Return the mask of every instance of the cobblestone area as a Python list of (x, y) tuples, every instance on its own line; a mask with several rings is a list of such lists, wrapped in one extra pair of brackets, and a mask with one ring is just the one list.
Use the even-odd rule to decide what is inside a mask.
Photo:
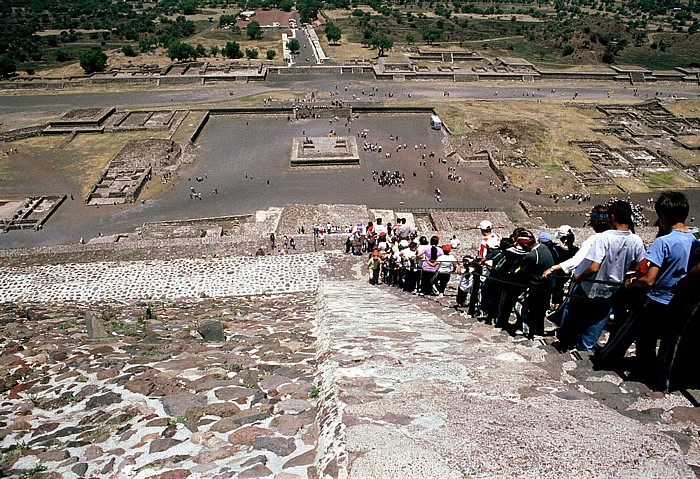
[[(64, 304), (45, 304), (21, 310), (6, 305), (0, 309), (0, 340), (2, 344), (0, 383), (3, 407), (0, 413), (0, 476), (59, 478), (97, 477), (106, 478), (236, 478), (271, 477), (298, 479), (310, 477), (308, 470), (314, 462), (317, 431), (315, 424), (316, 402), (313, 391), (315, 350), (311, 333), (315, 297), (309, 292), (292, 295), (238, 299), (183, 300), (153, 304), (113, 301), (98, 308), (108, 337), (92, 342), (84, 330), (83, 311)], [(212, 320), (223, 323), (226, 342), (205, 343), (195, 329)]]
[(196, 259), (183, 258), (170, 260), (82, 263), (55, 265), (39, 265), (22, 268), (0, 268), (0, 302), (61, 302), (65, 301), (88, 302), (128, 299), (172, 299), (192, 297), (211, 297), (238, 296), (315, 290), (319, 276), (318, 268), (325, 265), (323, 254), (299, 254), (295, 255), (269, 256), (253, 258), (235, 257)]

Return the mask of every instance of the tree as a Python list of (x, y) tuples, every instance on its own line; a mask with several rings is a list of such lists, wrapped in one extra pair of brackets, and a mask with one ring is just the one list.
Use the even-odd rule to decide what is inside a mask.
[(300, 14), (301, 21), (304, 23), (310, 23), (316, 20), (319, 11), (322, 5), (321, 0), (297, 0), (296, 7)]
[(342, 33), (341, 29), (336, 25), (332, 22), (328, 22), (328, 23), (325, 29), (325, 33), (329, 43), (333, 44), (333, 43), (337, 44), (341, 37)]
[(429, 28), (424, 31), (422, 36), (424, 40), (428, 45), (432, 45), (436, 41), (440, 40), (442, 33), (440, 29), (434, 28)]
[(572, 55), (575, 51), (575, 47), (572, 45), (569, 44), (565, 46), (563, 50), (563, 56), (568, 56)]
[(384, 55), (384, 50), (392, 48), (394, 43), (392, 39), (382, 35), (375, 35), (369, 40), (369, 45), (374, 48), (378, 48), (378, 56), (380, 57)]
[(245, 52), (246, 58), (250, 59), (254, 59), (258, 58), (258, 50), (254, 48), (246, 48)]
[(281, 0), (279, 4), (279, 9), (286, 12), (291, 12), (294, 6), (294, 0)]
[(219, 47), (215, 45), (216, 46), (212, 46), (210, 52), (212, 57), (216, 57), (220, 52), (220, 48)]
[(107, 63), (107, 55), (98, 47), (93, 47), (80, 55), (79, 63), (86, 73), (90, 74), (95, 72), (104, 71)]
[(236, 59), (243, 58), (244, 55), (240, 48), (240, 44), (237, 42), (227, 42), (227, 43), (223, 50), (223, 53), (226, 58)]
[(406, 42), (409, 44), (411, 44), (415, 42), (415, 36), (411, 34), (407, 34), (406, 37)]
[(55, 53), (57, 62), (65, 62), (70, 60), (71, 59), (70, 55), (66, 51), (62, 49), (58, 49)]
[(192, 58), (196, 58), (196, 51), (194, 47), (186, 43), (182, 43), (176, 40), (170, 43), (168, 47), (168, 54), (171, 60), (175, 60), (176, 59), (182, 61)]
[(16, 64), (12, 59), (7, 56), (3, 55), (4, 56), (0, 56), (0, 77), (4, 78), (13, 75), (16, 71)]
[(124, 55), (128, 57), (135, 57), (138, 55), (137, 54), (132, 45), (128, 44), (123, 46), (121, 50)]
[(219, 26), (222, 27), (229, 25), (232, 25), (236, 23), (237, 17), (234, 15), (222, 14), (219, 18)]
[(288, 41), (287, 46), (288, 48), (292, 54), (298, 53), (300, 49), (300, 45), (299, 41), (295, 38), (293, 38)]
[(184, 15), (193, 15), (197, 13), (197, 5), (195, 1), (191, 0), (185, 0), (180, 3), (180, 9)]
[(266, 57), (268, 60), (272, 60), (274, 59), (276, 55), (276, 51), (272, 49), (270, 49), (266, 51)]
[(148, 52), (152, 49), (153, 45), (153, 40), (148, 38), (144, 38), (140, 40), (139, 41), (139, 48), (143, 54), (144, 53)]
[(247, 25), (246, 30), (247, 35), (249, 39), (253, 40), (258, 39), (262, 37), (262, 28), (259, 22), (253, 20)]
[(198, 44), (195, 48), (195, 51), (196, 57), (203, 57), (207, 55), (206, 49), (205, 48), (202, 44)]

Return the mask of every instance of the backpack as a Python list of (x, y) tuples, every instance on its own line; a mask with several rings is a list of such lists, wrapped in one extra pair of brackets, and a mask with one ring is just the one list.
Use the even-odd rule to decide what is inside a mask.
[(492, 254), (490, 258), (489, 258), (492, 262), (491, 270), (497, 272), (501, 270), (507, 263), (508, 258), (507, 257), (504, 250), (500, 249), (493, 249), (491, 252)]

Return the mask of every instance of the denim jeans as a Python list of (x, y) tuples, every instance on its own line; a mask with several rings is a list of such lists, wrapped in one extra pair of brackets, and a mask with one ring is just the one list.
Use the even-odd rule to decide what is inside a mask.
[(613, 303), (607, 298), (588, 298), (579, 286), (571, 289), (571, 296), (566, 306), (562, 317), (561, 326), (556, 336), (564, 343), (568, 345), (576, 344), (577, 349), (590, 352), (596, 344), (611, 314)]

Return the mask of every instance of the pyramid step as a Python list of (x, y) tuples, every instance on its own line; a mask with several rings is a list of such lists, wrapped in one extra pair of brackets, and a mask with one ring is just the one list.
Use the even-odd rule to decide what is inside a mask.
[[(585, 469), (591, 477), (692, 477), (675, 441), (650, 425), (625, 416), (595, 401), (566, 374), (548, 372), (546, 352), (529, 341), (513, 342), (492, 327), (472, 322), (467, 326), (445, 323), (440, 314), (418, 304), (423, 300), (386, 287), (373, 286), (361, 281), (321, 281), (317, 294), (316, 332), (318, 353), (319, 417), (320, 430), (317, 463), (321, 477), (390, 478), (536, 477), (541, 478), (573, 477)], [(614, 434), (600, 434), (609, 430), (614, 424)]]

